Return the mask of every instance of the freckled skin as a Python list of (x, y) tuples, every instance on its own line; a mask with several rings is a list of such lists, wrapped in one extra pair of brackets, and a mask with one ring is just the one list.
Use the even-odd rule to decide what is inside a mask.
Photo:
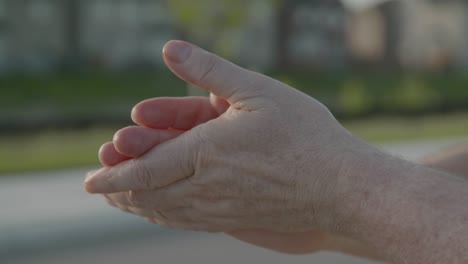
[[(159, 109), (148, 116), (148, 107), (137, 106), (131, 115), (142, 128), (126, 130), (127, 136), (120, 136), (102, 151), (102, 163), (114, 163), (130, 155), (134, 158), (87, 176), (86, 187), (89, 192), (106, 194), (109, 204), (156, 221), (160, 225), (180, 229), (224, 232), (247, 242), (288, 253), (302, 253), (324, 249), (329, 249), (371, 257), (378, 255), (395, 263), (465, 263), (468, 259), (468, 211), (465, 207), (468, 201), (468, 183), (464, 179), (389, 156), (353, 136), (338, 123), (324, 106), (311, 97), (265, 76), (245, 70), (189, 44), (181, 42), (171, 42), (166, 45), (164, 56), (169, 68), (179, 77), (216, 95), (208, 99), (153, 99)], [(137, 130), (148, 137), (151, 147), (146, 148), (142, 137), (133, 145), (131, 136)], [(191, 110), (166, 111), (175, 105), (181, 107), (189, 105)], [(281, 248), (274, 240), (287, 239), (289, 245)], [(162, 130), (158, 134), (150, 131), (155, 128)]]

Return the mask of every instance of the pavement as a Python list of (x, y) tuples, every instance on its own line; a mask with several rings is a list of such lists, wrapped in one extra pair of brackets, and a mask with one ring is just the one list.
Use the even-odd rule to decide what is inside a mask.
[[(108, 207), (100, 196), (86, 194), (83, 190), (82, 182), (86, 172), (92, 168), (12, 175), (3, 175), (0, 179), (0, 207), (2, 211), (0, 219), (0, 264), (59, 263), (110, 263), (114, 264), (125, 263), (208, 263), (292, 263), (335, 263), (368, 264), (372, 262), (328, 252), (304, 256), (289, 256), (246, 245), (224, 235), (174, 231), (162, 229), (139, 218)], [(386, 151), (407, 159), (416, 160), (423, 156), (447, 146), (464, 142), (468, 142), (467, 138), (433, 141), (397, 142), (378, 146)]]

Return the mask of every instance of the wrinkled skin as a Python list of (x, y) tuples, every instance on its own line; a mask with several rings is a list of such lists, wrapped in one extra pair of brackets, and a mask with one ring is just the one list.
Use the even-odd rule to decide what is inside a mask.
[[(178, 98), (157, 98), (145, 101), (137, 105), (132, 112), (132, 119), (141, 126), (133, 126), (122, 129), (115, 134), (114, 141), (105, 144), (100, 148), (99, 158), (104, 166), (114, 166), (124, 161), (141, 156), (158, 145), (180, 135), (184, 132), (218, 117), (228, 109), (228, 103), (211, 94), (210, 99), (202, 97)], [(336, 250), (340, 247), (352, 243), (346, 239), (318, 230), (300, 233), (283, 233), (261, 230), (238, 230), (228, 232), (228, 234), (242, 241), (273, 250), (293, 254), (301, 254), (314, 252), (322, 250)], [(108, 203), (130, 213), (136, 209), (126, 204), (117, 203), (108, 198)], [(148, 218), (152, 222), (157, 223), (158, 219)], [(158, 113), (156, 117), (153, 113)], [(173, 129), (169, 130), (170, 125)]]
[[(161, 98), (158, 110), (152, 109), (145, 118), (157, 120), (156, 124), (141, 122), (142, 128), (129, 128), (118, 133), (113, 143), (106, 144), (102, 149), (103, 164), (114, 165), (89, 174), (85, 182), (87, 192), (105, 194), (110, 204), (155, 221), (160, 225), (174, 228), (227, 233), (257, 245), (272, 248), (277, 246), (276, 242), (285, 237), (301, 252), (306, 236), (314, 235), (318, 240), (309, 240), (310, 250), (341, 239), (325, 234), (339, 234), (370, 246), (395, 263), (465, 263), (467, 258), (468, 232), (467, 224), (468, 181), (455, 176), (388, 155), (355, 138), (338, 123), (324, 106), (312, 98), (268, 77), (245, 70), (187, 43), (172, 41), (166, 45), (164, 55), (168, 67), (183, 80), (207, 90), (216, 96), (210, 100), (211, 107), (200, 107), (206, 112), (194, 110), (189, 106), (194, 99), (187, 98), (185, 103), (167, 103), (166, 105), (184, 106), (185, 110), (175, 111), (175, 115), (167, 114)], [(142, 137), (125, 137), (133, 129), (139, 129)], [(146, 145), (156, 146), (142, 154), (138, 152)], [(210, 118), (203, 118), (206, 113), (216, 113)], [(286, 247), (285, 252), (298, 253)], [(139, 113), (133, 115), (138, 120)]]
[[(341, 169), (351, 151), (362, 144), (339, 125), (327, 109), (316, 100), (294, 89), (267, 77), (240, 68), (200, 49), (181, 42), (173, 42), (166, 45), (165, 58), (168, 67), (179, 77), (212, 93), (211, 99), (199, 98), (160, 98), (146, 101), (138, 105), (133, 112), (133, 120), (142, 127), (130, 127), (118, 132), (113, 143), (106, 144), (101, 148), (100, 159), (107, 167), (89, 176), (86, 182), (87, 191), (94, 193), (105, 193), (109, 203), (122, 209), (156, 221), (160, 225), (174, 228), (227, 233), (242, 240), (266, 247), (273, 248), (271, 241), (288, 239), (289, 248), (281, 251), (295, 253), (326, 249), (331, 236), (326, 229), (333, 222), (332, 207), (337, 199), (344, 196), (337, 187)], [(187, 60), (183, 62), (174, 57), (172, 49), (178, 45), (189, 46), (191, 50)], [(304, 244), (305, 238), (316, 237), (317, 241)]]

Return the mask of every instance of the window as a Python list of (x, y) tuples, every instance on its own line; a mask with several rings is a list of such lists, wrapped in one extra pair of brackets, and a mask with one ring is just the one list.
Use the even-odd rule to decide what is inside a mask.
[(0, 0), (0, 21), (1, 21), (5, 18), (6, 14), (6, 9), (5, 0)]
[(5, 0), (0, 0), (0, 38), (2, 38), (5, 32), (6, 22), (6, 16), (7, 14)]

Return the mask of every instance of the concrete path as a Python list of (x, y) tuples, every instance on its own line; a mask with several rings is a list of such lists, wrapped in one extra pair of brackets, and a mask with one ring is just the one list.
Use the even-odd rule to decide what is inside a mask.
[[(8, 175), (0, 177), (0, 206), (2, 213), (0, 220), (0, 263), (24, 264), (35, 263), (110, 263), (114, 264), (125, 263), (181, 263), (185, 262), (196, 263), (324, 263), (359, 263), (363, 264), (371, 262), (330, 253), (322, 253), (310, 256), (292, 257), (271, 252), (246, 245), (222, 235), (180, 232), (165, 230), (149, 224), (137, 217), (122, 213), (106, 205), (100, 197), (85, 194), (82, 189), (82, 180), (87, 169), (72, 170), (18, 175)], [(468, 138), (437, 141), (403, 142), (380, 146), (395, 155), (415, 160), (428, 153), (436, 151), (442, 147), (460, 142), (468, 142)]]

